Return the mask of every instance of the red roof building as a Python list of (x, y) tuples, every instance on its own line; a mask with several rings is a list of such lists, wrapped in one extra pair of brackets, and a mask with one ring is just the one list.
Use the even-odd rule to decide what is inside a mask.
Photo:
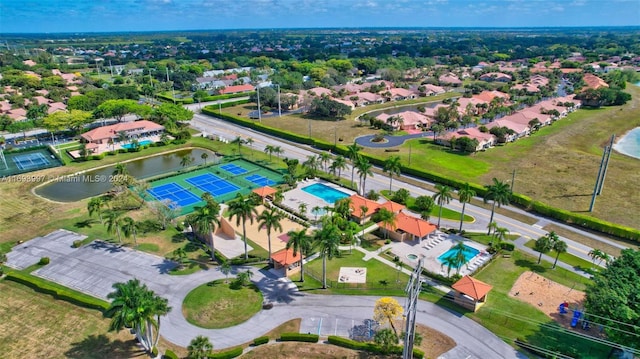
[(148, 135), (161, 132), (164, 130), (164, 126), (158, 124), (147, 120), (139, 120), (141, 121), (125, 122), (119, 123), (112, 125), (99, 127), (84, 133), (81, 136), (83, 140), (89, 143), (95, 143), (99, 144), (108, 143), (109, 139), (111, 139), (115, 142), (121, 132), (125, 133), (129, 137), (138, 137), (142, 135)]
[(247, 84), (243, 84), (245, 85), (241, 85), (229, 86), (223, 89), (219, 90), (220, 94), (227, 94), (242, 93), (251, 92), (255, 90), (254, 86)]
[(454, 298), (454, 302), (468, 309), (475, 311), (486, 302), (488, 293), (492, 288), (492, 286), (476, 279), (470, 276), (465, 276), (451, 286), (457, 293)]

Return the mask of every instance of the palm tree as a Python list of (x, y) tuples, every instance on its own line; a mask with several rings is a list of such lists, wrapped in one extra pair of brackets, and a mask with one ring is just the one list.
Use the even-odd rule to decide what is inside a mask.
[(137, 246), (137, 223), (133, 218), (129, 217), (126, 217), (121, 220), (120, 224), (122, 232), (125, 238), (130, 238), (128, 237), (133, 236), (134, 241), (134, 245)]
[(400, 157), (398, 156), (391, 156), (385, 160), (383, 168), (383, 172), (384, 172), (389, 174), (390, 183), (389, 187), (389, 191), (392, 191), (392, 180), (394, 175), (400, 176), (401, 172), (401, 164)]
[(341, 156), (336, 156), (338, 157), (335, 157), (330, 167), (331, 171), (339, 178), (341, 177), (341, 171), (345, 169), (347, 166), (345, 157)]
[(203, 161), (204, 161), (204, 165), (206, 166), (208, 157), (209, 157), (208, 153), (204, 152), (200, 156)]
[(304, 228), (298, 231), (288, 231), (289, 240), (287, 241), (286, 248), (287, 250), (293, 247), (293, 255), (295, 256), (300, 252), (300, 259), (299, 263), (301, 271), (300, 282), (304, 282), (304, 274), (303, 259), (304, 255), (308, 250), (310, 246), (310, 236), (307, 235), (307, 228)]
[(459, 274), (461, 266), (466, 262), (465, 251), (466, 253), (466, 247), (462, 241), (459, 241), (459, 242), (450, 248), (454, 251), (453, 252), (450, 256), (454, 258), (454, 261), (456, 269), (456, 274)]
[(434, 200), (436, 201), (439, 206), (439, 213), (437, 227), (440, 228), (441, 218), (442, 213), (443, 205), (450, 203), (453, 197), (452, 195), (453, 191), (450, 187), (438, 184), (435, 186), (436, 192), (433, 196)]
[(230, 265), (229, 261), (224, 261), (219, 267), (219, 269), (225, 276), (226, 277), (225, 282), (228, 281), (228, 275), (231, 273), (232, 269), (231, 265)]
[(284, 150), (279, 146), (275, 146), (273, 150), (273, 154), (274, 152), (279, 160), (280, 156), (281, 155), (284, 153)]
[(458, 191), (459, 202), (462, 203), (462, 210), (460, 219), (460, 223), (459, 232), (462, 232), (462, 228), (463, 224), (466, 205), (467, 202), (468, 204), (475, 195), (476, 197), (476, 192), (472, 189), (469, 183), (465, 183)]
[(111, 210), (106, 213), (106, 218), (107, 232), (111, 234), (116, 233), (120, 244), (122, 243), (121, 232), (120, 228), (122, 227), (120, 223), (123, 212), (119, 211)]
[(116, 290), (106, 296), (112, 300), (109, 307), (103, 315), (111, 319), (109, 330), (118, 331), (126, 327), (130, 327), (135, 334), (138, 340), (147, 352), (151, 352), (152, 348), (156, 346), (159, 339), (160, 323), (160, 317), (168, 313), (172, 310), (168, 305), (167, 299), (156, 296), (154, 292), (148, 289), (146, 285), (141, 285), (138, 279), (132, 279), (125, 283), (115, 283), (112, 287)]
[(125, 176), (129, 175), (128, 168), (127, 170), (126, 164), (120, 162), (116, 164), (113, 172), (112, 173), (113, 176)]
[(328, 172), (328, 164), (331, 160), (332, 158), (330, 154), (326, 152), (321, 152), (323, 153), (320, 153), (318, 161), (323, 165), (324, 172)]
[(274, 153), (275, 147), (276, 146), (270, 145), (266, 145), (263, 151), (269, 155), (269, 162), (273, 161), (272, 160), (272, 154)]
[(193, 163), (194, 162), (194, 158), (189, 155), (186, 155), (181, 157), (180, 164), (183, 167), (187, 167)]
[(243, 139), (239, 136), (238, 136), (233, 140), (230, 142), (233, 144), (237, 144), (238, 146), (238, 153), (241, 157), (241, 145), (245, 143)]
[(98, 197), (94, 197), (89, 200), (87, 210), (88, 208), (89, 215), (91, 216), (95, 213), (97, 213), (99, 217), (101, 224), (104, 224), (103, 217), (102, 218), (103, 209), (106, 205), (106, 201), (105, 201), (104, 197), (100, 196)]
[(594, 265), (597, 259), (598, 260), (599, 260), (597, 264), (598, 266), (603, 261), (607, 262), (610, 260), (610, 256), (606, 253), (598, 249), (593, 249), (587, 254), (592, 258)]
[(454, 255), (451, 255), (444, 258), (443, 258), (441, 267), (442, 266), (446, 266), (447, 268), (447, 277), (450, 277), (450, 273), (452, 268), (458, 268), (459, 264), (458, 261)]
[(369, 210), (369, 209), (366, 205), (362, 205), (359, 207), (360, 213), (360, 224), (363, 226), (362, 231), (362, 235), (364, 235), (364, 222), (365, 216)]
[(236, 225), (242, 224), (244, 246), (245, 256), (244, 255), (246, 261), (248, 258), (248, 253), (246, 233), (246, 221), (248, 220), (253, 224), (254, 218), (257, 214), (256, 205), (251, 196), (245, 198), (242, 194), (238, 193), (233, 201), (229, 202), (228, 217), (231, 221), (235, 216), (236, 220)]
[(347, 157), (350, 159), (352, 168), (351, 185), (352, 188), (354, 185), (354, 177), (355, 165), (357, 161), (360, 156), (359, 151), (363, 148), (359, 146), (354, 142), (352, 145), (347, 146)]
[(552, 243), (549, 239), (548, 235), (546, 235), (541, 237), (536, 240), (534, 246), (534, 250), (539, 252), (539, 256), (537, 264), (540, 264), (541, 260), (542, 254), (549, 252), (552, 248)]
[(198, 336), (191, 340), (191, 341), (187, 348), (188, 350), (188, 359), (206, 359), (211, 353), (213, 349), (213, 346), (209, 340), (209, 338), (201, 335)]
[(219, 215), (220, 207), (218, 203), (214, 200), (209, 198), (206, 193), (201, 197), (207, 203), (203, 206), (196, 206), (194, 212), (187, 217), (187, 221), (201, 234), (208, 235), (210, 244), (212, 262), (216, 260), (215, 253), (214, 233), (216, 226), (220, 225)]
[(555, 269), (558, 259), (560, 254), (567, 252), (568, 246), (566, 242), (561, 240), (558, 240), (553, 243), (552, 249), (556, 252), (556, 255), (554, 263), (552, 269)]
[(319, 166), (321, 165), (320, 160), (318, 156), (315, 155), (311, 155), (307, 157), (307, 159), (301, 164), (306, 168), (307, 172), (311, 177), (315, 177)]
[(303, 202), (300, 202), (298, 206), (298, 211), (301, 215), (306, 216), (307, 206), (307, 204)]
[(318, 249), (323, 261), (323, 289), (327, 289), (326, 280), (326, 261), (327, 259), (331, 260), (335, 256), (339, 255), (340, 233), (338, 227), (332, 224), (325, 224), (322, 228), (314, 233), (313, 240)]
[(282, 231), (282, 226), (280, 222), (284, 219), (284, 215), (280, 212), (281, 211), (274, 206), (270, 208), (265, 208), (262, 212), (257, 218), (260, 228), (264, 228), (267, 232), (268, 244), (269, 259), (269, 263), (272, 263), (271, 257), (272, 253), (271, 246), (271, 234), (272, 230)]
[(494, 232), (493, 237), (495, 238), (495, 242), (493, 244), (495, 249), (501, 249), (501, 243), (505, 240), (507, 235), (510, 232), (508, 228), (496, 226), (496, 228), (494, 228)]
[(364, 157), (359, 157), (355, 165), (360, 178), (360, 188), (362, 188), (362, 193), (363, 197), (365, 194), (365, 187), (367, 176), (373, 176), (373, 170), (372, 172), (373, 165)]
[(388, 239), (389, 235), (389, 232), (395, 230), (396, 222), (396, 214), (393, 212), (385, 208), (381, 208), (377, 215), (381, 222), (385, 228), (385, 239)]
[[(485, 186), (487, 190), (484, 199), (485, 204), (490, 200), (494, 201), (493, 202), (490, 219), (489, 223), (493, 222), (494, 213), (496, 204), (500, 207), (502, 205), (508, 205), (512, 194), (510, 187), (507, 183), (500, 181), (493, 177), (493, 184)], [(487, 234), (490, 234), (491, 229), (490, 228)]]

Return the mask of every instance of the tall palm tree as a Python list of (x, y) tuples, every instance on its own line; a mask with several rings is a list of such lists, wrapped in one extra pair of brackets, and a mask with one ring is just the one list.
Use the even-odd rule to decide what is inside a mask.
[(364, 235), (364, 220), (365, 216), (369, 210), (369, 209), (366, 205), (362, 205), (359, 207), (360, 215), (360, 223), (363, 227), (362, 228), (362, 235)]
[(507, 235), (510, 232), (508, 228), (496, 226), (493, 237), (495, 238), (495, 240), (493, 244), (496, 249), (501, 249), (501, 245), (504, 240), (505, 240)]
[(269, 155), (269, 162), (273, 161), (272, 160), (272, 154), (274, 153), (275, 147), (276, 146), (270, 145), (266, 145), (263, 151)]
[(129, 238), (129, 237), (133, 236), (134, 241), (134, 245), (137, 246), (137, 227), (138, 223), (132, 218), (130, 217), (126, 217), (121, 220), (120, 224), (122, 232), (125, 238)]
[(191, 165), (194, 161), (194, 158), (189, 155), (185, 155), (181, 157), (180, 164), (183, 167), (187, 167)]
[(212, 199), (208, 199), (208, 197), (203, 194), (202, 198), (206, 201), (204, 206), (196, 206), (194, 212), (187, 217), (187, 220), (198, 233), (208, 236), (210, 245), (212, 262), (216, 260), (215, 251), (214, 231), (220, 224), (219, 216), (220, 208), (219, 204)]
[(456, 274), (459, 274), (461, 266), (466, 262), (465, 251), (466, 253), (466, 247), (462, 241), (460, 241), (450, 248), (454, 251), (453, 252), (450, 256), (454, 258), (454, 261), (456, 269)]
[(282, 231), (282, 227), (281, 222), (284, 218), (284, 216), (277, 207), (273, 206), (273, 207), (264, 209), (257, 218), (260, 228), (264, 228), (267, 232), (268, 244), (269, 259), (269, 263), (272, 263), (271, 254), (272, 256), (271, 241), (271, 234), (272, 230)]
[(437, 227), (440, 228), (441, 218), (442, 213), (443, 205), (450, 203), (453, 197), (453, 191), (450, 187), (443, 185), (438, 184), (435, 186), (436, 192), (433, 196), (434, 199), (439, 206), (439, 213)]
[(109, 308), (105, 311), (104, 315), (111, 319), (109, 330), (118, 331), (126, 327), (130, 327), (145, 350), (150, 353), (155, 345), (156, 346), (159, 338), (160, 324), (160, 317), (165, 315), (171, 311), (167, 299), (156, 296), (154, 292), (148, 289), (146, 285), (142, 285), (138, 279), (132, 279), (125, 283), (115, 283), (112, 287), (116, 290), (106, 296), (111, 300)]
[(284, 153), (284, 150), (279, 146), (275, 146), (273, 150), (273, 154), (274, 152), (279, 160), (280, 156), (281, 155)]
[(318, 156), (314, 155), (311, 155), (307, 157), (307, 158), (302, 164), (306, 169), (308, 174), (312, 177), (315, 177), (319, 167), (320, 167), (320, 160)]
[(200, 156), (203, 161), (204, 161), (204, 165), (206, 166), (208, 157), (209, 157), (208, 153), (204, 152)]
[(241, 146), (246, 142), (239, 136), (238, 136), (233, 140), (230, 142), (233, 144), (237, 144), (238, 146), (238, 155), (242, 156), (241, 151)]
[(123, 212), (114, 210), (111, 210), (106, 213), (106, 218), (107, 232), (112, 234), (116, 232), (120, 244), (122, 243), (121, 232), (121, 223), (120, 223)]
[(378, 212), (378, 214), (377, 215), (385, 228), (385, 239), (388, 239), (390, 231), (395, 230), (396, 222), (396, 214), (393, 212), (385, 208), (381, 208)]
[(323, 153), (320, 153), (318, 161), (322, 164), (324, 172), (328, 172), (328, 164), (331, 160), (332, 158), (330, 154), (326, 152), (321, 152)]
[(466, 207), (466, 204), (470, 202), (473, 197), (476, 196), (476, 192), (472, 189), (469, 183), (465, 183), (458, 191), (459, 202), (462, 203), (462, 210), (460, 219), (460, 223), (459, 232), (461, 232), (463, 224), (465, 211)]
[(326, 224), (319, 230), (315, 231), (313, 238), (314, 243), (317, 249), (318, 249), (323, 261), (323, 289), (327, 289), (326, 280), (326, 263), (327, 259), (331, 260), (335, 256), (339, 255), (340, 233), (338, 227), (332, 224)]
[(354, 181), (355, 165), (357, 161), (360, 156), (359, 152), (363, 148), (359, 146), (354, 142), (354, 143), (348, 146), (347, 147), (347, 157), (350, 159), (352, 168), (351, 185), (352, 188), (354, 185)]
[(383, 172), (388, 173), (389, 175), (390, 182), (389, 187), (389, 191), (392, 191), (392, 184), (393, 176), (395, 175), (399, 176), (401, 173), (401, 164), (400, 157), (398, 156), (391, 156), (385, 160), (383, 168)]
[(373, 170), (372, 172), (373, 165), (364, 157), (358, 157), (355, 165), (357, 169), (358, 174), (360, 178), (360, 186), (359, 186), (362, 190), (361, 195), (364, 196), (366, 192), (365, 191), (365, 187), (367, 176), (373, 177)]
[(307, 228), (304, 228), (298, 231), (292, 231), (294, 230), (288, 232), (289, 240), (287, 241), (286, 248), (287, 250), (293, 247), (293, 255), (295, 256), (300, 252), (300, 259), (299, 263), (301, 272), (300, 282), (304, 282), (304, 274), (303, 259), (304, 255), (309, 250), (311, 237), (307, 233)]
[(254, 220), (254, 216), (257, 216), (256, 204), (251, 196), (245, 198), (242, 194), (238, 193), (235, 199), (229, 202), (228, 217), (231, 221), (235, 216), (236, 220), (236, 225), (240, 225), (242, 222), (243, 237), (245, 256), (244, 255), (246, 261), (248, 258), (248, 253), (246, 233), (246, 221), (249, 220), (252, 224)]
[[(493, 201), (490, 219), (489, 223), (493, 222), (496, 204), (500, 207), (502, 205), (508, 205), (512, 194), (510, 187), (507, 183), (500, 181), (493, 177), (493, 184), (485, 186), (487, 190), (484, 199), (485, 204), (490, 200)], [(491, 229), (490, 228), (487, 234), (490, 234)]]
[(552, 269), (554, 269), (555, 268), (560, 254), (567, 252), (568, 246), (566, 242), (561, 240), (558, 240), (553, 243), (552, 249), (556, 252), (556, 255), (554, 263)]
[(548, 234), (537, 239), (534, 244), (534, 250), (539, 252), (539, 256), (537, 264), (540, 264), (542, 254), (549, 252), (552, 248), (552, 243), (549, 239)]
[(338, 157), (335, 157), (330, 167), (331, 171), (339, 178), (341, 177), (341, 171), (345, 169), (347, 165), (345, 157), (341, 156), (336, 156)]
[(209, 340), (209, 338), (201, 335), (199, 335), (192, 339), (187, 348), (188, 350), (188, 358), (193, 359), (206, 359), (211, 353), (213, 349), (213, 346)]
[(97, 213), (99, 217), (101, 224), (104, 224), (103, 218), (102, 213), (103, 215), (103, 209), (106, 205), (106, 201), (105, 201), (104, 197), (100, 196), (96, 197), (94, 197), (89, 200), (87, 208), (90, 216), (93, 216), (94, 213)]

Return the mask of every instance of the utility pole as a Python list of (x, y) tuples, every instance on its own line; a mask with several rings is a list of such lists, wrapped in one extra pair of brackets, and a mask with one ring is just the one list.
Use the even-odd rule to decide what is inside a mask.
[(277, 84), (278, 94), (278, 112), (280, 118), (281, 116), (281, 97), (280, 86), (281, 85)]
[(416, 267), (412, 273), (409, 281), (406, 287), (405, 291), (407, 294), (407, 299), (405, 311), (406, 315), (405, 332), (402, 359), (412, 359), (413, 355), (413, 349), (415, 337), (415, 324), (418, 300), (422, 285), (422, 280), (421, 276), (422, 270), (423, 258), (420, 258)]
[(257, 93), (257, 99), (258, 113), (258, 117), (260, 124), (261, 122), (261, 107), (260, 102), (259, 87), (256, 87)]
[(512, 176), (511, 184), (511, 188), (510, 189), (513, 194), (513, 192), (514, 186), (516, 173), (516, 169), (513, 169)]
[(610, 156), (612, 151), (615, 138), (615, 133), (611, 138), (608, 148), (604, 165), (604, 167), (601, 181), (600, 182), (599, 187), (597, 191), (597, 195), (600, 195), (602, 191), (603, 186), (606, 176), (608, 168)]
[(593, 192), (592, 198), (589, 209), (589, 212), (592, 212), (595, 204), (596, 197), (598, 193), (598, 189), (600, 188), (601, 177), (603, 173), (603, 169), (606, 157), (607, 156), (608, 146), (607, 145), (604, 150), (597, 176)]
[(408, 166), (411, 166), (411, 161), (412, 147), (410, 142), (409, 145), (409, 151)]

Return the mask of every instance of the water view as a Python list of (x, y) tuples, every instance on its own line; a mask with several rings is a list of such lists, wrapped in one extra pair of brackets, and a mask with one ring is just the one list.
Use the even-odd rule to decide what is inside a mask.
[[(108, 178), (113, 174), (115, 165), (103, 168), (89, 171), (79, 175), (62, 177), (57, 181), (52, 182), (36, 189), (35, 192), (39, 195), (52, 200), (62, 202), (71, 202), (80, 200), (107, 192), (113, 187)], [(208, 162), (214, 161), (216, 157), (214, 153), (210, 151), (202, 149), (187, 149), (174, 152), (136, 160), (126, 163), (126, 167), (131, 175), (138, 179), (153, 177), (167, 172), (179, 170), (182, 166), (180, 164), (181, 158), (189, 154), (194, 160), (193, 165), (205, 163), (201, 156), (205, 152), (209, 155)]]
[(618, 152), (625, 155), (640, 159), (640, 127), (637, 127), (626, 134), (622, 137), (614, 144), (613, 148)]

